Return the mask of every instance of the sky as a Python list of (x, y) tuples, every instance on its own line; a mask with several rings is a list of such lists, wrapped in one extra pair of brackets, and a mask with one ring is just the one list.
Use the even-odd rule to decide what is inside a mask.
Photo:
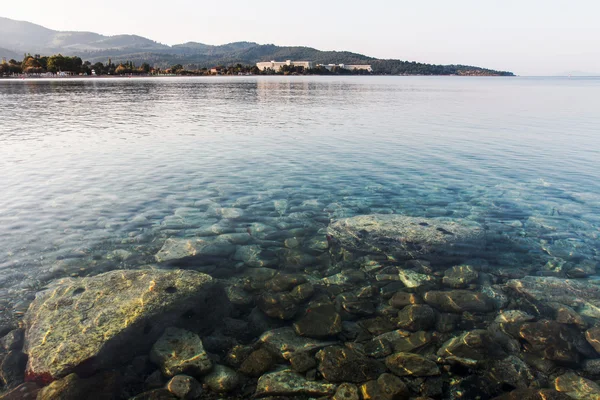
[(45, 0), (17, 1), (0, 10), (0, 16), (36, 23), (55, 30), (91, 31), (107, 35), (128, 33), (140, 35), (168, 45), (192, 41), (213, 44), (222, 44), (237, 41), (249, 41), (282, 45), (303, 45), (325, 50), (347, 50), (379, 58), (390, 58), (440, 64), (464, 64), (511, 71), (521, 75), (554, 75), (574, 71), (600, 73), (600, 1), (596, 0), (428, 0), (355, 0), (247, 1), (237, 0), (215, 1), (182, 0), (131, 2), (108, 0), (69, 4)]

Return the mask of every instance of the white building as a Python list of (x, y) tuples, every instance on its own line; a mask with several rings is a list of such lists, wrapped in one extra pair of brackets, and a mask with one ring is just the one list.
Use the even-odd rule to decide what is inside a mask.
[(371, 65), (358, 65), (336, 64), (319, 64), (318, 66), (322, 67), (330, 71), (334, 68), (340, 68), (350, 70), (364, 70), (372, 73), (372, 69)]
[(309, 61), (295, 61), (287, 60), (284, 62), (271, 61), (267, 62), (260, 62), (255, 65), (261, 70), (271, 69), (275, 71), (279, 71), (281, 67), (286, 66), (297, 66), (304, 67), (305, 69), (309, 69), (313, 68), (313, 62)]

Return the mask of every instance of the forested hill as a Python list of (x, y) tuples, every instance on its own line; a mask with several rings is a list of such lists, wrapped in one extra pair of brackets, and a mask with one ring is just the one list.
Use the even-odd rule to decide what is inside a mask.
[(238, 42), (221, 45), (213, 45), (191, 42), (170, 46), (136, 35), (123, 35), (107, 36), (90, 32), (69, 32), (52, 30), (39, 25), (0, 17), (0, 58), (22, 60), (26, 54), (77, 56), (92, 63), (100, 62), (105, 63), (110, 59), (116, 64), (130, 62), (139, 65), (146, 63), (153, 67), (165, 69), (175, 65), (181, 65), (187, 69), (197, 69), (240, 64), (251, 65), (261, 61), (309, 60), (319, 64), (371, 64), (375, 74), (464, 75), (512, 75), (511, 73), (476, 67), (457, 65), (434, 65), (397, 60), (381, 60), (364, 55), (345, 51), (321, 51), (310, 47), (292, 46), (277, 46), (273, 44), (259, 44), (251, 42)]

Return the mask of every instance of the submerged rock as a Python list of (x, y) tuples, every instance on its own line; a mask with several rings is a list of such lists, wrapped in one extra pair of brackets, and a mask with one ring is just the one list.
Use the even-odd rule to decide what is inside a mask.
[(317, 352), (316, 357), (319, 361), (318, 369), (325, 379), (331, 382), (344, 382), (361, 383), (369, 380), (376, 379), (379, 375), (385, 371), (385, 366), (380, 362), (363, 355), (354, 350), (340, 346), (331, 346)]
[(596, 356), (595, 351), (585, 339), (583, 334), (575, 327), (559, 323), (555, 321), (544, 320), (536, 322), (526, 322), (518, 324), (504, 324), (503, 327), (507, 332), (524, 343), (525, 350), (530, 353), (536, 353), (548, 360), (556, 361), (566, 363), (579, 363), (582, 355), (592, 358)]
[(290, 370), (283, 370), (263, 375), (259, 378), (255, 394), (255, 397), (280, 396), (297, 396), (301, 395), (312, 396), (330, 396), (334, 394), (336, 390), (337, 385), (310, 381), (301, 375)]
[(434, 326), (436, 322), (436, 316), (434, 311), (429, 305), (410, 305), (401, 310), (398, 314), (398, 327), (412, 331), (428, 330)]
[(212, 368), (212, 364), (203, 346), (201, 339), (194, 333), (181, 329), (171, 327), (166, 329), (164, 333), (154, 345), (150, 353), (150, 360), (160, 367), (163, 374), (168, 377), (183, 373), (190, 373), (194, 375), (201, 375), (206, 373)]
[[(26, 332), (25, 351), (29, 356), (27, 367), (27, 380), (46, 384), (72, 372), (79, 372), (89, 376), (95, 371), (128, 361), (137, 355), (146, 353), (161, 334), (164, 326), (195, 324), (199, 323), (211, 327), (226, 307), (210, 276), (192, 271), (124, 270), (110, 272), (92, 277), (61, 280), (48, 290), (38, 293), (25, 317)], [(203, 316), (192, 320), (181, 317), (189, 315)]]
[(52, 383), (41, 390), (38, 395), (37, 400), (68, 400), (91, 399), (111, 399), (118, 398), (119, 394), (121, 377), (116, 372), (105, 372), (86, 379), (82, 379), (74, 373)]
[(410, 217), (401, 215), (374, 214), (357, 216), (335, 221), (328, 226), (328, 233), (337, 245), (351, 252), (383, 254), (402, 259), (412, 259), (424, 256), (461, 255), (472, 253), (474, 249), (480, 249), (485, 245), (483, 228), (475, 222), (463, 219), (447, 220)]
[(166, 240), (163, 246), (155, 256), (156, 262), (169, 262), (181, 260), (193, 257), (211, 256), (214, 257), (223, 257), (231, 255), (236, 249), (236, 245), (227, 240), (211, 237), (205, 237), (203, 238), (170, 238)]
[(298, 336), (292, 327), (284, 327), (278, 329), (272, 330), (264, 333), (259, 340), (271, 349), (273, 352), (281, 354), (283, 358), (288, 359), (296, 352), (304, 352), (316, 350), (337, 343), (334, 341), (324, 341)]
[(494, 400), (571, 400), (571, 397), (565, 394), (559, 392), (553, 389), (527, 388), (529, 389), (518, 389), (506, 394), (500, 396), (493, 399)]
[(474, 282), (479, 278), (479, 274), (472, 266), (468, 265), (461, 265), (459, 266), (455, 266), (445, 271), (445, 274), (443, 280), (443, 284), (455, 288), (462, 288)]
[(0, 395), (0, 400), (36, 400), (39, 392), (41, 388), (37, 384), (33, 382), (26, 382), (11, 390)]
[(600, 400), (600, 387), (597, 383), (579, 376), (573, 372), (569, 372), (556, 378), (554, 385), (557, 391), (564, 393), (573, 399), (592, 400)]
[(470, 312), (481, 313), (493, 312), (496, 308), (496, 304), (487, 294), (480, 292), (476, 292), (465, 290), (454, 290), (452, 291), (430, 291), (424, 294), (424, 301), (428, 304), (437, 309), (445, 312), (456, 313)]
[(331, 400), (360, 400), (358, 389), (356, 385), (348, 383), (342, 383), (338, 388), (335, 394)]
[(232, 391), (237, 388), (240, 383), (239, 375), (233, 369), (220, 365), (215, 365), (211, 372), (203, 378), (203, 383), (207, 385), (212, 391), (219, 393), (227, 393)]
[(175, 396), (180, 399), (187, 400), (191, 400), (199, 398), (202, 392), (202, 388), (200, 383), (194, 378), (190, 376), (186, 375), (175, 375), (167, 384), (166, 389)]
[(375, 380), (368, 381), (359, 388), (363, 399), (366, 400), (404, 400), (410, 397), (409, 391), (405, 383), (397, 377), (388, 373), (383, 373)]
[(544, 306), (557, 308), (553, 305), (560, 304), (571, 307), (582, 316), (600, 319), (600, 286), (596, 284), (586, 281), (553, 277), (538, 277), (528, 276), (521, 279), (515, 279), (507, 282), (507, 286), (526, 298)]
[(387, 367), (397, 376), (433, 376), (440, 375), (440, 370), (435, 362), (420, 355), (411, 353), (396, 353), (386, 358), (385, 362)]
[(260, 348), (250, 353), (246, 359), (242, 362), (240, 367), (239, 372), (245, 375), (254, 377), (258, 377), (267, 372), (272, 368), (275, 364), (277, 360), (275, 356), (265, 348)]
[(438, 356), (457, 359), (462, 363), (466, 365), (472, 364), (468, 360), (479, 361), (489, 359), (500, 358), (506, 356), (505, 352), (489, 333), (487, 330), (473, 330), (453, 338), (445, 342), (437, 352)]
[(342, 331), (342, 320), (340, 316), (336, 311), (335, 305), (330, 303), (321, 304), (311, 305), (307, 310), (304, 316), (299, 319), (294, 325), (294, 329), (298, 335), (316, 338), (324, 338), (334, 336), (338, 334)]

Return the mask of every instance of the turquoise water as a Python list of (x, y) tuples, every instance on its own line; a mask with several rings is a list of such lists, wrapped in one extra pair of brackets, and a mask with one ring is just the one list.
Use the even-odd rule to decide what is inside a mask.
[[(253, 223), (265, 223), (273, 236), (260, 245), (277, 251), (287, 236), (299, 236), (304, 243), (335, 218), (372, 213), (394, 213), (414, 216), (466, 218), (486, 224), (491, 231), (509, 235), (520, 252), (541, 253), (541, 240), (557, 257), (596, 260), (600, 222), (600, 147), (598, 101), (599, 79), (411, 77), (242, 77), (238, 78), (114, 79), (0, 81), (0, 296), (7, 312), (26, 308), (26, 294), (60, 276), (93, 274), (110, 269), (135, 267), (154, 262), (153, 257), (167, 237), (204, 236), (213, 224), (222, 232), (244, 231)], [(522, 262), (501, 254), (490, 254), (494, 266)], [(238, 208), (241, 214), (231, 219), (215, 212), (215, 208)]]

